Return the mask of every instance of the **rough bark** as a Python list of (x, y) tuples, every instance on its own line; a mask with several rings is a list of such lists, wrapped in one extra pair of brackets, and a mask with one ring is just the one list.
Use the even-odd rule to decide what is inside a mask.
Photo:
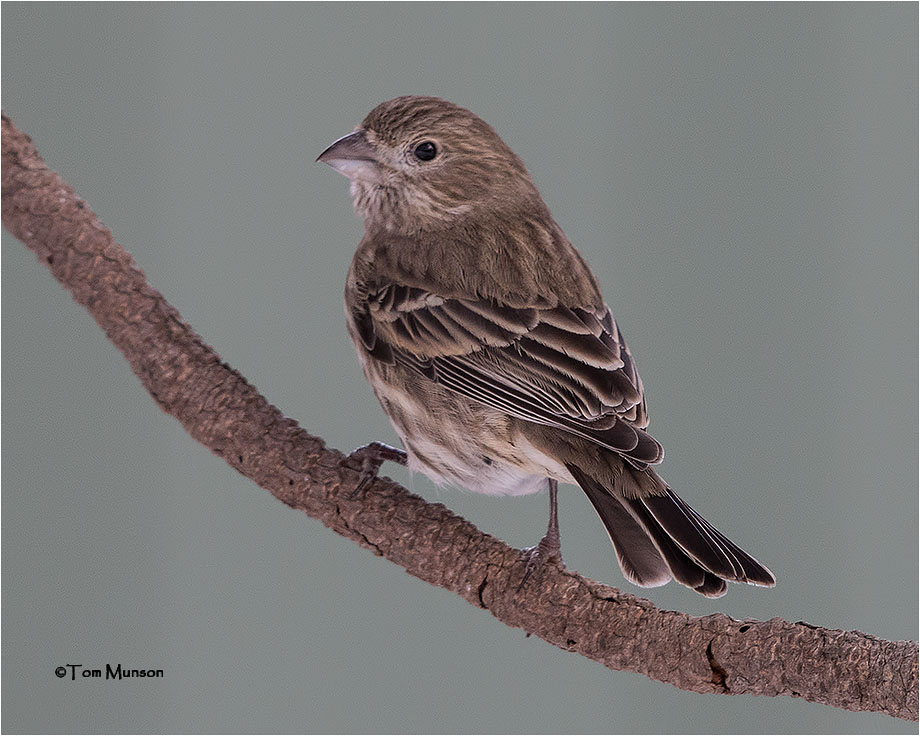
[(630, 670), (683, 689), (702, 693), (788, 695), (853, 711), (875, 711), (905, 719), (918, 720), (918, 650), (915, 642), (889, 642), (855, 631), (832, 630), (781, 620), (737, 621), (719, 613), (700, 618), (655, 608), (650, 602), (587, 579), (552, 564), (545, 565), (519, 593), (517, 589), (524, 568), (521, 552), (482, 532), (441, 505), (428, 503), (388, 479), (378, 479), (358, 498), (350, 497), (359, 480), (358, 466), (283, 415), (237, 372), (225, 364), (151, 285), (129, 255), (64, 180), (47, 168), (29, 138), (2, 116), (2, 219), (8, 230), (29, 247), (98, 322), (162, 409), (177, 418), (192, 436), (281, 501), (316, 518), (340, 534), (404, 567), (410, 574), (454, 592), (508, 624), (619, 670)]

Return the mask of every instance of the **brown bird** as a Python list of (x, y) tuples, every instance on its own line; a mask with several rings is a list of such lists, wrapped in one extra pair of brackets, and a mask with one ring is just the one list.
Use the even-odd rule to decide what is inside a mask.
[(405, 447), (406, 453), (376, 442), (358, 450), (368, 482), (385, 459), (401, 462), (435, 480), (483, 493), (512, 496), (550, 490), (550, 524), (545, 538), (529, 551), (524, 581), (544, 560), (560, 556), (556, 506), (558, 482), (576, 483), (584, 490), (606, 527), (625, 577), (641, 587), (659, 586), (673, 579), (709, 597), (724, 595), (727, 581), (773, 586), (773, 574), (698, 515), (653, 469), (663, 457), (662, 446), (649, 434), (644, 388), (622, 334), (603, 299), (596, 278), (552, 217), (522, 162), (487, 123), (466, 109), (435, 97), (405, 96), (379, 104), (353, 132), (335, 142), (317, 158), (350, 178), (353, 202), (366, 230), (352, 261), (345, 289), (347, 325), (367, 378)]

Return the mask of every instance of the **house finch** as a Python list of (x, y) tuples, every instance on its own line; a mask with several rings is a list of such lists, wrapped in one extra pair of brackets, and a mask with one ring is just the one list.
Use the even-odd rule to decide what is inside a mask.
[(641, 587), (659, 586), (672, 579), (709, 597), (724, 595), (727, 580), (773, 586), (773, 574), (719, 532), (682, 500), (652, 468), (662, 460), (662, 446), (649, 434), (644, 388), (624, 338), (602, 297), (596, 278), (554, 221), (522, 162), (487, 123), (466, 109), (434, 97), (405, 96), (379, 104), (352, 133), (336, 141), (317, 158), (350, 178), (354, 207), (365, 223), (365, 233), (352, 260), (345, 289), (347, 325), (368, 381), (404, 444), (405, 453), (377, 442), (356, 451), (370, 480), (384, 460), (399, 461), (435, 480), (483, 493), (514, 496), (549, 489), (551, 507), (549, 529), (539, 545), (528, 550), (524, 579), (544, 561), (560, 556), (556, 503), (558, 482), (576, 483), (584, 490), (606, 527), (625, 577)]

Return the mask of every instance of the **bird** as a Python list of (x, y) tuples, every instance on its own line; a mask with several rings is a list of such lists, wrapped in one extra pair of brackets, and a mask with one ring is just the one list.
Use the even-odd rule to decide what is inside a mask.
[(549, 491), (551, 520), (539, 544), (526, 550), (522, 584), (549, 560), (562, 562), (557, 509), (559, 482), (580, 486), (604, 524), (624, 577), (640, 587), (656, 587), (673, 580), (710, 598), (725, 595), (728, 581), (773, 587), (774, 574), (699, 515), (656, 472), (664, 450), (648, 431), (649, 419), (644, 386), (622, 332), (602, 296), (598, 280), (551, 215), (524, 164), (489, 124), (467, 109), (438, 97), (411, 95), (379, 103), (352, 132), (334, 142), (316, 158), (348, 178), (354, 209), (364, 222), (364, 234), (351, 261), (345, 287), (346, 324), (366, 377), (405, 449), (374, 441), (352, 453), (364, 470), (359, 488), (373, 480), (383, 461), (399, 462), (435, 481), (481, 493), (512, 496)]

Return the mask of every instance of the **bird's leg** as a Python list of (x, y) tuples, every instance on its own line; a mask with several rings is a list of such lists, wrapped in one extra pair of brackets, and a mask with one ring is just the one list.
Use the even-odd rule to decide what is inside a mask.
[(546, 534), (537, 545), (523, 550), (526, 560), (525, 572), (517, 591), (520, 591), (533, 573), (549, 560), (554, 559), (560, 562), (562, 561), (557, 509), (558, 483), (555, 479), (548, 479), (550, 502), (550, 517)]
[(359, 496), (377, 476), (380, 466), (387, 461), (395, 462), (403, 466), (407, 466), (407, 452), (380, 442), (372, 442), (355, 450), (347, 457), (351, 460), (361, 461), (362, 476), (357, 486), (350, 496), (353, 498)]

